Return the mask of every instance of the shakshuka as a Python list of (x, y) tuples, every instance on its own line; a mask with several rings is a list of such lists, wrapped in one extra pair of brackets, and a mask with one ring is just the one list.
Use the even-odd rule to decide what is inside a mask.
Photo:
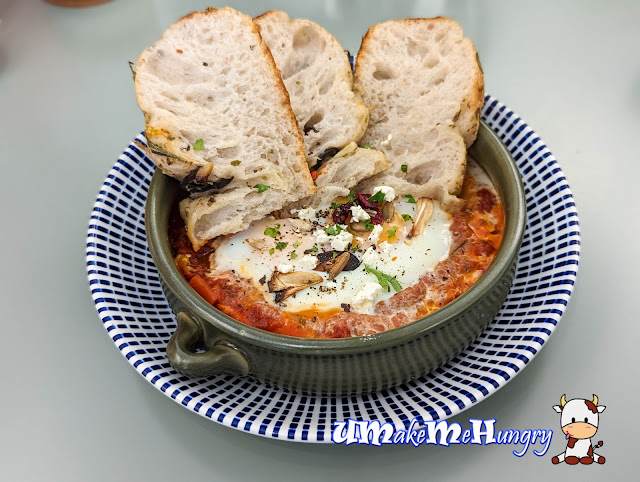
[(329, 205), (297, 210), (284, 216), (272, 216), (254, 223), (244, 232), (216, 238), (196, 252), (192, 248), (176, 206), (171, 215), (169, 237), (176, 264), (194, 290), (213, 306), (242, 323), (279, 334), (310, 338), (340, 338), (374, 334), (410, 323), (439, 309), (465, 292), (489, 268), (501, 243), (504, 225), (504, 216), (502, 204), (489, 178), (478, 165), (469, 161), (460, 197), (465, 204), (451, 215), (437, 201), (405, 195), (397, 196), (392, 187), (380, 186), (370, 193), (353, 192)]

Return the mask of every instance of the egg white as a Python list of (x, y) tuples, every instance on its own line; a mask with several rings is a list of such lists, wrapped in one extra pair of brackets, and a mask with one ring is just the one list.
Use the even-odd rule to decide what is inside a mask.
[[(274, 303), (274, 295), (268, 291), (267, 283), (278, 265), (292, 265), (295, 271), (312, 271), (300, 262), (306, 251), (316, 246), (319, 252), (332, 250), (329, 244), (317, 245), (313, 234), (316, 229), (324, 229), (325, 219), (321, 216), (312, 218), (315, 225), (311, 232), (300, 232), (286, 219), (277, 220), (270, 218), (253, 223), (248, 229), (225, 239), (212, 256), (212, 269), (213, 273), (231, 270), (240, 276), (252, 280), (257, 287), (264, 291), (266, 300)], [(438, 202), (434, 202), (433, 213), (423, 233), (408, 244), (404, 242), (411, 227), (410, 221), (399, 226), (385, 253), (378, 247), (373, 261), (368, 266), (396, 278), (404, 289), (418, 282), (419, 278), (448, 256), (451, 239), (450, 227), (452, 219), (450, 215), (441, 209)], [(328, 280), (328, 273), (317, 272), (326, 280), (321, 283), (307, 288), (284, 300), (280, 305), (285, 311), (319, 310), (340, 309), (342, 304), (349, 304), (367, 282), (377, 282), (376, 276), (366, 271), (364, 262), (357, 269), (340, 273), (334, 280)], [(414, 217), (416, 205), (408, 202), (404, 197), (394, 201), (396, 212)], [(361, 309), (362, 313), (373, 313), (374, 304), (390, 297), (395, 293), (392, 287), (390, 291), (384, 291), (368, 306)], [(364, 252), (371, 245), (366, 236), (362, 237), (353, 236), (361, 249), (355, 253), (361, 260)], [(276, 239), (265, 234), (265, 229), (274, 227), (280, 225)], [(256, 249), (246, 240), (263, 240), (266, 248)], [(282, 249), (276, 249), (277, 242), (288, 244)], [(327, 206), (323, 212), (329, 212)]]

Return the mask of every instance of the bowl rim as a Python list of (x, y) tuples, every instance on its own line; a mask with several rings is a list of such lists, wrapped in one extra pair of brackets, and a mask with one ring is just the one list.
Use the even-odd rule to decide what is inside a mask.
[[(381, 350), (416, 340), (447, 325), (474, 307), (507, 273), (517, 256), (523, 239), (526, 221), (526, 208), (524, 188), (519, 171), (509, 151), (497, 135), (485, 122), (481, 120), (478, 135), (487, 136), (487, 141), (498, 149), (502, 172), (513, 187), (512, 205), (505, 209), (505, 231), (501, 245), (493, 261), (485, 273), (465, 292), (447, 305), (428, 315), (405, 325), (375, 334), (338, 339), (304, 338), (278, 334), (250, 326), (238, 321), (209, 304), (190, 287), (174, 263), (169, 244), (167, 233), (162, 230), (163, 223), (146, 222), (157, 218), (161, 200), (158, 191), (158, 185), (171, 179), (156, 169), (150, 185), (145, 210), (145, 224), (149, 249), (159, 275), (170, 291), (184, 304), (189, 306), (189, 314), (205, 321), (221, 332), (221, 338), (226, 334), (249, 344), (275, 351), (313, 356), (322, 355), (330, 356), (345, 355)], [(497, 191), (501, 189), (492, 178)], [(504, 193), (500, 192), (502, 200), (505, 205)]]

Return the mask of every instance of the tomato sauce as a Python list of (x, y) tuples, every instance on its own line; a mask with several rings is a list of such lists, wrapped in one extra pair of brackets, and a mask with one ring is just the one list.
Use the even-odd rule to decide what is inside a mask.
[(390, 298), (377, 304), (372, 315), (346, 311), (339, 309), (320, 311), (286, 312), (266, 301), (263, 292), (250, 281), (242, 278), (231, 272), (209, 276), (209, 258), (215, 249), (215, 240), (204, 246), (198, 251), (194, 251), (187, 236), (185, 226), (176, 207), (172, 212), (169, 225), (169, 238), (176, 264), (195, 291), (209, 303), (224, 313), (245, 324), (279, 334), (309, 338), (339, 338), (378, 333), (407, 324), (431, 313), (451, 302), (467, 290), (478, 280), (491, 264), (501, 243), (504, 229), (504, 214), (502, 204), (492, 191), (476, 183), (473, 176), (466, 174), (460, 196), (465, 202), (464, 207), (454, 214), (450, 229), (452, 236), (451, 255), (445, 260), (440, 262), (433, 271), (422, 276), (417, 284), (403, 289)]

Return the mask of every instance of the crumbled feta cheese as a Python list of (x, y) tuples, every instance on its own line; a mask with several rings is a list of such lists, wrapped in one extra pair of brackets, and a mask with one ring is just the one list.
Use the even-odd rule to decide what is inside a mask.
[(377, 254), (375, 249), (371, 246), (372, 247), (367, 248), (362, 257), (362, 262), (367, 265), (373, 265), (377, 260), (378, 259)]
[(379, 283), (370, 282), (366, 282), (360, 290), (351, 300), (351, 308), (359, 312), (367, 311), (375, 300), (376, 298), (383, 290)]
[(309, 254), (303, 256), (300, 260), (300, 262), (301, 266), (305, 268), (310, 270), (315, 268), (317, 266), (318, 262), (317, 257)]
[(383, 241), (379, 246), (380, 250), (384, 253), (387, 254), (389, 253), (391, 249), (391, 245), (386, 241)]
[(382, 192), (385, 196), (385, 201), (389, 202), (393, 201), (396, 197), (395, 191), (392, 187), (386, 186), (378, 186), (373, 189), (374, 194), (378, 192)]
[(351, 206), (350, 209), (352, 216), (352, 220), (353, 222), (357, 222), (364, 221), (370, 219), (370, 217), (368, 213), (360, 206), (358, 205), (354, 205), (356, 206)]
[(389, 134), (386, 140), (381, 141), (380, 144), (382, 146), (388, 146), (390, 143), (392, 139), (392, 134)]
[(289, 264), (281, 264), (277, 266), (277, 270), (281, 273), (289, 273), (293, 271), (294, 271), (294, 269), (293, 265)]
[(317, 230), (314, 234), (316, 241), (317, 244), (323, 244), (328, 243), (331, 239), (331, 237), (323, 230)]
[(316, 213), (314, 209), (310, 207), (309, 208), (305, 208), (300, 210), (297, 212), (298, 216), (298, 218), (303, 220), (310, 221), (314, 218)]
[(331, 238), (331, 246), (333, 250), (340, 251), (345, 251), (353, 239), (353, 235), (345, 229), (336, 235)]
[(382, 233), (383, 229), (381, 225), (375, 225), (371, 233), (368, 238), (372, 243), (377, 243), (378, 240), (381, 233)]

